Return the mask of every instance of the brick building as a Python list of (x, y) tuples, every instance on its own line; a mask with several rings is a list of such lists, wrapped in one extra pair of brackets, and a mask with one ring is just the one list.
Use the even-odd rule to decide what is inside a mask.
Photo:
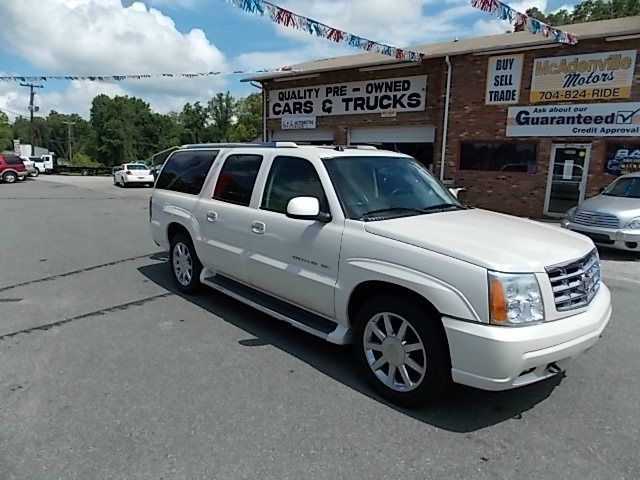
[(410, 48), (425, 54), (421, 63), (400, 62), (378, 54), (360, 54), (315, 61), (292, 66), (291, 71), (262, 74), (245, 79), (262, 83), (265, 103), (265, 139), (317, 144), (370, 144), (412, 155), (450, 184), (467, 188), (465, 200), (470, 205), (526, 216), (559, 215), (613, 180), (618, 174), (640, 167), (640, 62), (635, 61), (640, 42), (640, 16), (569, 26), (580, 42), (574, 46), (557, 44), (541, 36), (520, 32)]

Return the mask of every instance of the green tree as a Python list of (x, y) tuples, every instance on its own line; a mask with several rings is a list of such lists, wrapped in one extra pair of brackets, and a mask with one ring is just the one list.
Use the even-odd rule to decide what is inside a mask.
[(552, 25), (556, 26), (602, 20), (619, 18), (631, 16), (640, 15), (640, 0), (585, 0), (576, 5), (571, 13), (564, 9), (555, 13), (545, 14), (535, 7), (526, 11), (527, 15)]
[(181, 126), (180, 139), (182, 144), (193, 143), (200, 143), (205, 141), (207, 135), (206, 131), (206, 127), (208, 120), (208, 113), (205, 107), (198, 102), (193, 104), (189, 103), (185, 104), (182, 111), (179, 115), (179, 122)]
[(0, 111), (0, 150), (8, 149), (12, 149), (12, 141), (13, 137), (12, 126), (10, 125), (8, 116), (2, 111)]
[(258, 92), (239, 100), (236, 104), (236, 116), (237, 120), (233, 130), (232, 141), (242, 142), (251, 141), (261, 138), (262, 132), (262, 121), (263, 112), (262, 95)]
[(105, 95), (99, 95), (93, 99), (90, 116), (90, 123), (93, 130), (93, 145), (91, 151), (92, 157), (104, 165), (111, 166), (127, 162), (148, 158), (157, 150), (157, 134), (154, 124), (154, 116), (148, 104), (139, 98), (124, 96), (117, 96), (110, 98)]
[(215, 142), (227, 142), (231, 141), (233, 134), (233, 128), (236, 121), (236, 101), (228, 91), (225, 93), (219, 93), (212, 99), (208, 102), (207, 107), (210, 123), (208, 130), (211, 133), (207, 136)]

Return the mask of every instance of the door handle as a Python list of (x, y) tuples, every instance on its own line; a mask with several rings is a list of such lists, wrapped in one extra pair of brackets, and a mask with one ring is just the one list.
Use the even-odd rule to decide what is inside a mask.
[(252, 222), (251, 227), (252, 231), (257, 234), (263, 234), (265, 231), (266, 227), (265, 223), (257, 221), (253, 221), (255, 222)]
[(209, 213), (208, 211), (206, 215), (207, 221), (212, 222), (212, 223), (216, 221), (218, 217), (218, 214), (215, 212), (210, 211)]

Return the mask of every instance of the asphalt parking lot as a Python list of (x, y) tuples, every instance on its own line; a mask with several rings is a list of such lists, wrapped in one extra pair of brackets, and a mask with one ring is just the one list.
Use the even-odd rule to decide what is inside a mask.
[(164, 253), (152, 242), (148, 228), (148, 188), (124, 189), (112, 186), (110, 178), (43, 177), (0, 188), (0, 479), (139, 478), (413, 479), (448, 478), (494, 479), (499, 478), (640, 479), (640, 375), (639, 320), (640, 258), (602, 251), (604, 275), (613, 295), (614, 317), (602, 340), (571, 365), (566, 376), (509, 392), (490, 393), (459, 386), (449, 397), (419, 410), (408, 411), (384, 403), (369, 390), (353, 368), (349, 349), (327, 344), (217, 293), (209, 292), (194, 298), (183, 297), (173, 288)]

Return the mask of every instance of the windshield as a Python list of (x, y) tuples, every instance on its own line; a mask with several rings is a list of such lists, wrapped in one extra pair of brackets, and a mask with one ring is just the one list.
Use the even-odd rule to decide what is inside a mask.
[(412, 215), (418, 215), (453, 209), (464, 208), (451, 193), (420, 164), (412, 158), (396, 157), (336, 157), (323, 159), (325, 166), (348, 218), (369, 221)]
[(148, 168), (146, 165), (142, 164), (132, 164), (128, 165), (128, 167), (129, 170), (148, 170)]
[(630, 177), (626, 178), (621, 178), (609, 185), (603, 193), (604, 195), (617, 197), (640, 198), (640, 177)]

